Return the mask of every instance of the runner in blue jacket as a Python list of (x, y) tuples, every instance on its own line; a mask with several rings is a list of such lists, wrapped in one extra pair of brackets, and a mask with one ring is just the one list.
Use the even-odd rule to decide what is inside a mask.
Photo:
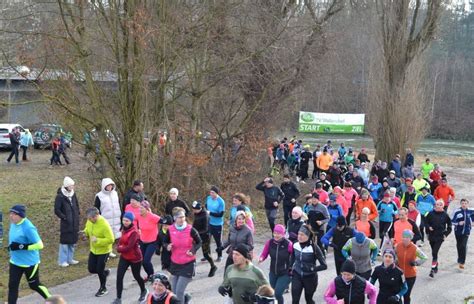
[(454, 212), (452, 219), (452, 223), (454, 226), (454, 230), (456, 239), (456, 243), (458, 256), (457, 262), (460, 269), (464, 269), (465, 262), (467, 253), (467, 244), (474, 219), (474, 210), (468, 208), (470, 202), (466, 199), (461, 199), (460, 203), (461, 207)]
[(38, 293), (45, 299), (51, 296), (47, 288), (40, 283), (39, 278), (39, 269), (40, 257), (39, 250), (43, 249), (43, 243), (36, 228), (26, 216), (26, 207), (23, 205), (15, 205), (10, 210), (10, 220), (9, 241), (10, 261), (8, 293), (8, 303), (13, 304), (17, 303), (19, 287), (21, 277), (25, 274), (30, 288)]

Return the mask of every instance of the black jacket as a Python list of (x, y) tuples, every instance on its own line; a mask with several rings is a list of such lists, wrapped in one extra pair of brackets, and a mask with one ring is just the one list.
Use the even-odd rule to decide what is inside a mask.
[(191, 213), (189, 206), (182, 200), (178, 198), (177, 200), (173, 201), (170, 200), (166, 203), (165, 208), (165, 214), (167, 215), (171, 215), (172, 217), (172, 210), (176, 207), (180, 207), (184, 209), (187, 217), (188, 217), (192, 214)]
[[(451, 219), (445, 211), (440, 212), (433, 210), (428, 214), (426, 218), (426, 222), (425, 226), (427, 227), (428, 237), (430, 241), (439, 241), (443, 240), (446, 235), (446, 237), (452, 232), (452, 226)], [(433, 228), (432, 232), (430, 228)]]
[(379, 293), (377, 299), (377, 303), (390, 303), (386, 300), (392, 296), (396, 295), (400, 292), (403, 287), (405, 282), (402, 270), (394, 265), (386, 268), (382, 265), (376, 266), (371, 276), (370, 282), (374, 285), (377, 280), (379, 281)]
[(10, 133), (9, 134), (10, 144), (11, 142), (12, 147), (14, 146), (18, 146), (20, 143), (20, 136), (12, 132)]
[(70, 199), (63, 195), (59, 187), (55, 200), (54, 211), (57, 216), (61, 219), (60, 226), (60, 244), (76, 244), (78, 240), (80, 213), (79, 206), (77, 198), (75, 193)]
[(284, 200), (284, 194), (280, 188), (276, 186), (271, 186), (273, 187), (267, 188), (264, 184), (264, 182), (260, 182), (256, 187), (256, 189), (261, 191), (264, 192), (264, 197), (265, 201), (264, 205), (265, 209), (278, 209), (278, 206), (274, 207), (273, 203), (276, 202), (280, 203), (283, 198)]
[(209, 239), (208, 228), (209, 216), (207, 212), (203, 207), (200, 212), (195, 214), (194, 215), (194, 219), (193, 226), (198, 232), (203, 242), (207, 241)]
[(283, 202), (284, 206), (295, 206), (297, 202), (291, 202), (292, 199), (296, 199), (300, 196), (300, 192), (298, 188), (295, 183), (290, 181), (291, 182), (286, 183), (282, 183), (280, 187), (283, 193), (284, 193), (284, 197)]

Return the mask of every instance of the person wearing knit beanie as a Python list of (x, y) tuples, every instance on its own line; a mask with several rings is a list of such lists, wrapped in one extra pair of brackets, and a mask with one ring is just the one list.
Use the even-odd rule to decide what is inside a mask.
[(368, 281), (356, 274), (356, 265), (354, 261), (350, 260), (346, 260), (341, 267), (341, 273), (335, 279), (331, 281), (324, 295), (325, 303), (366, 303), (365, 301), (366, 295), (370, 304), (376, 304), (377, 290), (375, 286)]
[(51, 296), (46, 287), (41, 284), (39, 276), (40, 268), (40, 256), (39, 252), (44, 246), (37, 229), (33, 224), (26, 216), (26, 206), (18, 204), (13, 206), (9, 210), (9, 217), (10, 223), (8, 239), (9, 268), (8, 297), (8, 303), (17, 303), (20, 282), (24, 273), (27, 278), (29, 287), (41, 295), (45, 299)]
[(71, 187), (69, 186), (74, 186), (75, 184), (74, 180), (68, 176), (66, 176), (63, 181), (63, 187), (66, 188)]
[(341, 267), (341, 273), (345, 272), (350, 274), (355, 275), (356, 273), (356, 266), (354, 262), (355, 261), (349, 260), (345, 260)]
[(64, 177), (62, 185), (56, 194), (54, 202), (54, 210), (55, 214), (60, 220), (59, 250), (58, 251), (58, 265), (62, 267), (67, 267), (70, 265), (74, 265), (80, 263), (74, 259), (75, 246), (79, 240), (79, 234), (80, 212), (79, 201), (75, 192), (75, 182), (70, 176)]
[(390, 248), (384, 249), (383, 258), (383, 263), (375, 268), (371, 276), (370, 281), (373, 285), (379, 280), (379, 293), (377, 297), (377, 303), (397, 304), (401, 303), (402, 298), (408, 290), (408, 286), (403, 272), (400, 268), (396, 266), (396, 254), (394, 250)]
[(125, 218), (132, 222), (134, 221), (135, 217), (135, 215), (131, 212), (126, 212), (123, 214), (123, 218)]

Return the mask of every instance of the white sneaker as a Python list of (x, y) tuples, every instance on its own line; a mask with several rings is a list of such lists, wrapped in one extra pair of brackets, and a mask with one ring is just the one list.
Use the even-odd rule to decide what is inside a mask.
[(75, 265), (79, 263), (79, 261), (75, 260), (71, 260), (69, 263), (69, 265)]
[(70, 265), (66, 262), (64, 262), (58, 265), (61, 267), (67, 267)]
[(109, 257), (114, 258), (118, 257), (117, 256), (115, 253), (111, 252), (110, 251)]

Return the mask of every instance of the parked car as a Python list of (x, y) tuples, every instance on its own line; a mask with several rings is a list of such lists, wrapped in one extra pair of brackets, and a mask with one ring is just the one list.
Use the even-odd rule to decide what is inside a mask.
[(37, 128), (36, 128), (33, 134), (34, 149), (45, 148), (50, 148), (52, 139), (60, 133), (63, 133), (65, 136), (67, 146), (71, 148), (72, 142), (72, 134), (69, 132), (65, 132), (61, 126), (56, 124), (42, 124)]
[(0, 148), (7, 148), (11, 149), (11, 145), (10, 141), (9, 134), (15, 127), (19, 127), (20, 129), (20, 133), (23, 135), (25, 133), (25, 129), (19, 124), (0, 124)]

